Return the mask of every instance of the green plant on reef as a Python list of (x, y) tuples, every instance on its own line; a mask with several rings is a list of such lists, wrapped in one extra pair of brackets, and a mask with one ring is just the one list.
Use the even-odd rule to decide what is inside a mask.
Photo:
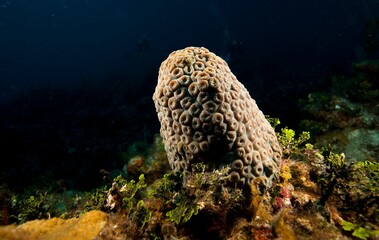
[(346, 231), (351, 231), (353, 236), (362, 239), (372, 239), (373, 236), (377, 236), (379, 231), (374, 227), (379, 220), (378, 200), (379, 192), (379, 163), (368, 161), (347, 164), (344, 153), (333, 153), (330, 146), (323, 149), (322, 153), (324, 157), (324, 168), (317, 178), (317, 182), (321, 191), (321, 197), (319, 202), (323, 207), (326, 202), (333, 205), (344, 215), (346, 220), (342, 221), (342, 228)]
[(134, 180), (127, 181), (126, 179), (121, 176), (114, 178), (111, 188), (108, 190), (108, 194), (106, 208), (117, 211), (117, 210), (122, 209), (129, 211), (134, 207), (137, 200), (136, 195), (139, 190), (145, 189), (147, 185), (145, 182), (145, 178), (142, 173), (139, 177), (138, 183)]
[(139, 200), (134, 211), (132, 215), (132, 218), (136, 223), (138, 227), (142, 228), (151, 218), (152, 213), (146, 208), (143, 200)]
[(178, 171), (174, 171), (164, 175), (164, 176), (157, 184), (154, 189), (151, 189), (149, 195), (163, 200), (166, 205), (174, 205), (174, 207), (166, 207), (171, 210), (166, 212), (166, 215), (170, 221), (174, 222), (177, 224), (185, 223), (194, 215), (198, 214), (199, 207), (196, 203), (196, 199), (189, 195), (183, 187), (183, 173)]
[(342, 153), (338, 154), (326, 149), (322, 153), (324, 156), (324, 162), (326, 166), (323, 173), (318, 177), (318, 183), (320, 187), (321, 191), (321, 197), (320, 202), (323, 206), (333, 192), (334, 189), (338, 182), (342, 181), (346, 178), (348, 173), (348, 169), (347, 164), (345, 160), (345, 155)]
[(133, 203), (136, 201), (135, 196), (138, 191), (146, 188), (147, 184), (145, 182), (145, 178), (143, 174), (140, 174), (138, 182), (132, 180), (128, 182), (120, 176), (116, 178), (115, 177), (114, 183), (119, 184), (117, 185), (121, 186), (120, 190), (119, 190), (121, 194), (123, 204), (123, 208), (127, 209), (128, 211), (132, 210), (135, 204)]
[(296, 139), (295, 135), (295, 131), (286, 127), (281, 129), (281, 132), (277, 134), (278, 139), (283, 149), (283, 156), (289, 158), (293, 158), (297, 156), (301, 155), (301, 148), (300, 150), (301, 145), (310, 139), (310, 133), (305, 131), (303, 131)]
[(378, 207), (379, 201), (379, 162), (364, 161), (350, 164), (346, 171), (347, 172), (343, 179), (340, 180), (335, 187), (336, 189), (333, 194), (333, 198), (340, 202), (345, 202), (342, 204), (335, 203), (341, 212), (349, 212), (349, 218), (355, 223), (379, 222), (379, 211)]
[(265, 117), (273, 128), (275, 129), (279, 124), (280, 126), (280, 122), (281, 123), (279, 118), (270, 117), (269, 115), (265, 115)]
[(134, 180), (133, 179), (128, 182), (126, 179), (121, 176), (116, 177), (113, 181), (117, 185), (123, 187), (119, 190), (122, 192), (130, 199), (134, 197), (138, 190), (145, 188), (147, 185), (145, 182), (145, 178), (144, 174), (141, 174), (138, 179), (138, 183)]
[[(316, 163), (319, 165), (312, 164), (314, 170), (317, 170), (316, 177), (317, 183), (321, 191), (321, 198), (320, 203), (324, 204), (332, 194), (337, 195), (345, 194), (350, 196), (340, 196), (344, 199), (349, 199), (350, 203), (349, 206), (353, 208), (353, 202), (357, 202), (360, 199), (367, 198), (365, 200), (377, 198), (379, 195), (379, 163), (370, 161), (351, 163), (346, 162), (344, 153), (334, 153), (331, 146), (322, 148), (321, 153), (317, 151), (313, 151), (313, 145), (309, 144), (306, 144), (305, 152), (306, 154), (310, 152), (317, 155), (312, 156), (323, 161)], [(338, 192), (334, 191), (337, 187)]]
[(84, 211), (86, 212), (92, 210), (104, 210), (104, 205), (106, 201), (107, 197), (107, 186), (102, 186), (90, 192), (86, 192), (85, 195), (84, 200), (85, 198)]
[(358, 162), (352, 165), (350, 171), (354, 173), (353, 175), (350, 175), (352, 179), (359, 183), (362, 189), (362, 192), (369, 192), (373, 194), (375, 196), (379, 196), (379, 162), (365, 161), (361, 161), (363, 162)]
[(234, 204), (236, 205), (243, 198), (241, 190), (235, 189), (231, 190), (222, 188), (222, 183), (226, 180), (229, 169), (228, 168), (224, 168), (210, 172), (205, 170), (205, 165), (201, 163), (192, 165), (192, 171), (190, 172), (183, 173), (176, 171), (166, 174), (164, 176), (150, 191), (150, 196), (164, 200), (165, 206), (165, 214), (168, 218), (168, 220), (178, 224), (182, 224), (188, 221), (202, 210), (207, 210), (216, 212), (224, 207), (225, 212)]
[(52, 206), (52, 201), (48, 197), (47, 193), (43, 194), (41, 193), (36, 195), (32, 195), (26, 198), (22, 198), (15, 196), (12, 199), (12, 208), (15, 210), (16, 214), (11, 216), (12, 219), (15, 219), (16, 222), (20, 224), (24, 223), (30, 220), (41, 219), (49, 217)]
[(143, 196), (143, 192), (146, 188), (147, 184), (146, 185), (144, 174), (141, 174), (138, 179), (138, 181), (132, 180), (128, 181), (124, 178), (120, 176), (116, 177), (113, 181), (112, 187), (108, 190), (108, 194), (106, 208), (113, 211), (118, 211), (125, 212), (128, 218), (134, 222), (136, 226), (142, 228), (150, 219), (152, 214), (146, 206), (144, 201), (142, 200)]
[(184, 223), (191, 219), (192, 215), (197, 215), (199, 210), (199, 206), (196, 203), (195, 199), (191, 199), (186, 197), (187, 196), (178, 196), (178, 197), (175, 201), (175, 208), (170, 211), (167, 212), (166, 215), (170, 221), (172, 221), (178, 224)]
[(366, 226), (362, 226), (357, 224), (352, 223), (348, 221), (343, 220), (342, 223), (342, 228), (346, 231), (352, 232), (352, 236), (356, 237), (356, 238), (365, 240), (370, 239), (374, 239), (377, 237), (379, 237), (379, 230), (375, 230), (370, 227)]
[(153, 198), (155, 197), (161, 199), (167, 204), (171, 202), (172, 202), (174, 196), (181, 190), (182, 186), (183, 177), (183, 173), (179, 171), (174, 171), (164, 175), (162, 179), (158, 180), (158, 181), (154, 187), (150, 189), (149, 193), (149, 197)]

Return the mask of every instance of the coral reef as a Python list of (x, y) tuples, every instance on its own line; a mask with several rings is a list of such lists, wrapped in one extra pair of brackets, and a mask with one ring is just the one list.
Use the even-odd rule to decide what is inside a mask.
[[(90, 193), (83, 194), (80, 198), (68, 195), (67, 200), (77, 215), (68, 212), (59, 218), (53, 215), (51, 220), (30, 221), (23, 224), (0, 227), (0, 237), (7, 240), (16, 239), (24, 239), (25, 234), (37, 234), (41, 238), (57, 236), (62, 233), (62, 227), (66, 227), (67, 233), (76, 234), (77, 228), (95, 239), (189, 239), (193, 240), (214, 239), (226, 240), (243, 239), (265, 239), (269, 240), (280, 239), (361, 239), (372, 240), (379, 235), (378, 226), (379, 222), (377, 206), (378, 200), (379, 164), (370, 161), (351, 164), (346, 162), (343, 154), (335, 153), (326, 148), (321, 150), (306, 142), (308, 134), (303, 132), (298, 135), (291, 129), (285, 128), (277, 134), (286, 157), (282, 162), (278, 181), (269, 189), (262, 188), (260, 178), (255, 178), (250, 185), (251, 198), (246, 199), (246, 192), (239, 188), (224, 188), (222, 182), (228, 177), (229, 167), (207, 172), (205, 164), (199, 163), (193, 165), (190, 173), (172, 171), (163, 175), (156, 174), (161, 167), (161, 163), (167, 162), (167, 155), (163, 154), (161, 137), (157, 136), (149, 152), (156, 163), (152, 164), (143, 163), (141, 168), (142, 174), (128, 175), (128, 179), (121, 176), (112, 179), (108, 185), (101, 187)], [(40, 214), (28, 214), (41, 212), (46, 213), (47, 209), (39, 208), (41, 200), (36, 199), (32, 204), (25, 205), (18, 214), (24, 220), (40, 217)], [(49, 212), (54, 213), (53, 198), (47, 194), (41, 204), (49, 207)], [(89, 220), (91, 230), (80, 222), (91, 213), (95, 214)], [(42, 218), (49, 218), (48, 214), (43, 214)], [(33, 227), (33, 232), (28, 228), (23, 226)]]
[(225, 165), (230, 165), (229, 181), (234, 185), (247, 186), (258, 176), (266, 187), (272, 186), (273, 182), (277, 177), (281, 158), (281, 150), (274, 131), (246, 89), (237, 79), (230, 70), (226, 62), (205, 48), (188, 47), (184, 49), (172, 52), (166, 60), (160, 66), (158, 81), (153, 98), (161, 126), (161, 134), (164, 140), (166, 150), (171, 167), (175, 170), (190, 170), (193, 163), (202, 162), (211, 170), (217, 169)]
[(373, 161), (378, 161), (379, 151), (379, 100), (379, 60), (365, 60), (352, 64), (352, 70), (350, 75), (343, 75), (333, 76), (330, 88), (323, 92), (318, 92), (310, 93), (307, 99), (300, 100), (303, 107), (303, 111), (309, 114), (301, 122), (301, 128), (310, 131), (315, 146), (320, 148), (331, 144), (335, 152), (343, 152), (349, 162), (370, 160)]

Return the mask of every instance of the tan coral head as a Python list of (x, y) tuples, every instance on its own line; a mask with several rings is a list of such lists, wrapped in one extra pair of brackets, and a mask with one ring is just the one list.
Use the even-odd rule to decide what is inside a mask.
[(183, 49), (172, 52), (161, 65), (159, 71), (158, 81), (153, 98), (161, 126), (160, 132), (164, 142), (169, 162), (173, 170), (189, 170), (193, 163), (202, 162), (210, 168), (219, 168), (226, 165), (230, 165), (229, 181), (240, 186), (250, 184), (252, 180), (258, 177), (263, 180), (266, 187), (270, 187), (278, 174), (281, 157), (281, 149), (277, 140), (274, 130), (264, 116), (246, 89), (236, 78), (225, 61), (204, 47), (188, 47)]

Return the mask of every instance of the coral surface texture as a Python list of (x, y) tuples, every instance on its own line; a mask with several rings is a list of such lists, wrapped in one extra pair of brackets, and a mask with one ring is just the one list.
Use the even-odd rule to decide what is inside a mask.
[(189, 171), (193, 163), (202, 162), (210, 169), (216, 169), (227, 165), (231, 167), (227, 182), (239, 186), (245, 186), (258, 177), (266, 187), (270, 187), (278, 174), (281, 157), (281, 149), (274, 130), (258, 107), (256, 103), (242, 83), (237, 80), (225, 61), (204, 47), (188, 47), (183, 49), (172, 52), (161, 65), (159, 71), (158, 81), (153, 98), (161, 126), (161, 134), (163, 138), (170, 165), (174, 170)]

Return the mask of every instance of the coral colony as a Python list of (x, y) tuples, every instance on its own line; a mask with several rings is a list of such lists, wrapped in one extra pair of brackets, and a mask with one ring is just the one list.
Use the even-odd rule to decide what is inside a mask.
[(170, 164), (173, 170), (190, 170), (193, 163), (200, 162), (206, 164), (210, 170), (226, 164), (230, 164), (229, 182), (241, 186), (250, 184), (253, 179), (259, 177), (266, 187), (270, 187), (278, 175), (281, 156), (281, 149), (273, 129), (246, 89), (236, 78), (225, 61), (205, 48), (193, 47), (172, 52), (169, 56), (161, 65), (159, 72), (158, 83), (153, 97), (161, 126), (161, 132)]

